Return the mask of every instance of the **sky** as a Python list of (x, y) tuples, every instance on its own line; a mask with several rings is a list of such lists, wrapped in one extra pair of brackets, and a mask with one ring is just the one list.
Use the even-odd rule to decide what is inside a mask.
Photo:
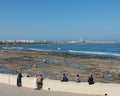
[(0, 0), (0, 40), (38, 40), (59, 41), (65, 41), (76, 40), (80, 40), (81, 36), (84, 40), (105, 41), (111, 41), (120, 42), (120, 0)]

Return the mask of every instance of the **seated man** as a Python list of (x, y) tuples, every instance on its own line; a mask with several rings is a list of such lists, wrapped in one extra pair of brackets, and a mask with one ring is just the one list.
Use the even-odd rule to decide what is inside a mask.
[(89, 85), (90, 85), (94, 84), (94, 80), (92, 74), (88, 79), (88, 81)]
[(63, 75), (63, 79), (60, 81), (64, 82), (68, 82), (69, 81), (66, 75), (64, 73)]

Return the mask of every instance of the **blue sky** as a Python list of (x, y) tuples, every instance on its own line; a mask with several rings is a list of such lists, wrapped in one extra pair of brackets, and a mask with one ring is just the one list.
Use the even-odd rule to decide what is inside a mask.
[(115, 41), (120, 42), (120, 0), (0, 0), (0, 40), (18, 40), (23, 39), (42, 40), (57, 41), (62, 40), (60, 41), (75, 40), (80, 40), (81, 37), (86, 40), (107, 41)]

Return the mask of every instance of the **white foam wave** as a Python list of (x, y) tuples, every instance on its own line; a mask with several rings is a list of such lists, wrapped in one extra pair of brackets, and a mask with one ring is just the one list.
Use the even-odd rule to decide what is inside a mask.
[(61, 50), (61, 48), (57, 48), (57, 50)]
[(41, 49), (31, 48), (29, 48), (29, 50), (38, 51), (43, 51)]
[(1, 47), (4, 49), (10, 49), (12, 48), (6, 47)]
[(111, 56), (120, 56), (120, 54), (114, 53), (101, 52), (95, 52), (85, 51), (81, 51), (69, 50), (69, 52), (74, 53), (80, 53), (85, 54), (98, 55)]
[(34, 48), (29, 48), (29, 50), (36, 51), (46, 51), (50, 52), (52, 50), (46, 50)]
[(1, 47), (4, 49), (16, 49), (23, 50), (23, 47)]
[(112, 54), (114, 56), (120, 56), (120, 54), (114, 54), (116, 53)]
[(12, 47), (12, 49), (18, 49), (23, 50), (25, 48), (21, 47)]

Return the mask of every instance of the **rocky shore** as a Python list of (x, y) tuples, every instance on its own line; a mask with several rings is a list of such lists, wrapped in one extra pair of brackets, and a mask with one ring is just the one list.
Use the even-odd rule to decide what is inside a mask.
[(88, 76), (92, 74), (94, 76), (95, 80), (95, 82), (105, 82), (120, 83), (120, 60), (115, 58), (98, 56), (92, 56), (73, 54), (64, 53), (50, 52), (40, 52), (34, 51), (16, 50), (5, 50), (1, 49), (0, 52), (0, 72), (3, 73), (7, 72), (8, 73), (14, 73), (19, 72), (26, 73), (30, 75), (39, 74), (39, 73), (44, 75), (43, 76), (46, 78), (52, 79), (56, 79), (60, 80), (62, 78), (62, 74), (64, 73), (67, 74), (67, 75), (70, 80), (74, 80), (74, 77), (77, 75), (75, 74), (79, 74), (81, 78), (81, 81), (86, 82), (88, 78)]

